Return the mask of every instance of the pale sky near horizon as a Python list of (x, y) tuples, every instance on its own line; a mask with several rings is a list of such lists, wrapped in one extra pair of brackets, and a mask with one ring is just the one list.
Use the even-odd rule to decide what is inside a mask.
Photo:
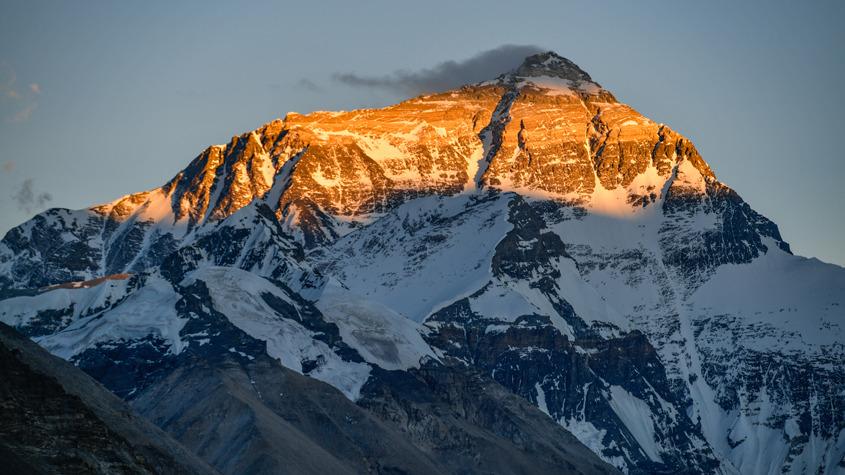
[(431, 68), (447, 60), (463, 61), (503, 45), (535, 45), (573, 60), (622, 101), (691, 138), (721, 181), (734, 188), (754, 209), (776, 222), (795, 253), (845, 265), (845, 159), (838, 139), (845, 127), (845, 2), (656, 2), (538, 2), (260, 2), (158, 1), (140, 2), (0, 1), (0, 234), (49, 206), (82, 208), (162, 185), (209, 144), (220, 143), (290, 111), (334, 110), (387, 105), (404, 97), (396, 88), (359, 88), (336, 80), (337, 73), (382, 78), (398, 70), (412, 72)]

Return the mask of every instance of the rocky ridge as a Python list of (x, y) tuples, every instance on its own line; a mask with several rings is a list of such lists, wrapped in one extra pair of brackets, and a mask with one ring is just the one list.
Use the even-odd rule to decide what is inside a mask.
[(218, 473), (162, 431), (139, 416), (126, 404), (77, 368), (51, 355), (6, 325), (0, 322), (0, 365), (2, 404), (0, 408), (0, 452), (6, 473), (82, 473), (211, 474)]

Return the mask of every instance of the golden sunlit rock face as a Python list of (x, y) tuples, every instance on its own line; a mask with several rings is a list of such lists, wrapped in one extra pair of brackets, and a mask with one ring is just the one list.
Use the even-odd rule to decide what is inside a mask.
[(587, 141), (590, 124), (596, 107), (575, 92), (540, 89), (533, 86), (526, 86), (520, 90), (510, 109), (510, 120), (504, 130), (501, 147), (493, 158), (484, 179), (485, 183), (503, 189), (530, 189), (564, 195), (572, 193), (592, 193), (594, 186), (594, 176), (592, 160)]
[[(716, 178), (688, 140), (665, 126), (651, 121), (617, 100), (571, 62), (556, 55), (530, 56), (521, 67), (494, 80), (443, 93), (418, 97), (385, 108), (335, 112), (293, 113), (231, 140), (228, 144), (209, 147), (175, 178), (159, 190), (129, 196), (95, 209), (116, 224), (128, 219), (155, 220), (169, 216), (175, 225), (181, 223), (189, 230), (202, 221), (224, 219), (256, 199), (263, 199), (289, 229), (304, 225), (317, 229), (327, 221), (350, 222), (383, 212), (408, 199), (433, 194), (448, 195), (485, 188), (560, 199), (602, 212), (622, 214), (655, 201), (681, 161), (687, 161), (708, 181)], [(336, 231), (324, 230), (315, 239), (331, 239)]]
[(478, 136), (481, 129), (486, 126), (503, 90), (497, 87), (478, 87), (414, 99), (383, 109), (336, 113), (318, 112), (306, 115), (290, 114), (284, 121), (284, 137), (277, 145), (283, 150), (292, 150), (299, 155), (287, 189), (280, 197), (279, 208), (301, 200), (312, 200), (330, 214), (349, 216), (383, 211), (403, 198), (435, 193), (453, 194), (464, 190), (472, 179), (472, 170), (477, 167), (482, 154), (482, 143)]

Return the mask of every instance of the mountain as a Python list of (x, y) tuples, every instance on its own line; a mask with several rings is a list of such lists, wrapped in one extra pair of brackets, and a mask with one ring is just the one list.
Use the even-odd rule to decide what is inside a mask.
[(3, 473), (136, 473), (209, 474), (218, 473), (159, 429), (134, 413), (128, 405), (73, 365), (53, 356), (6, 325), (0, 322), (0, 366), (2, 405), (0, 431), (0, 457), (4, 461)]
[[(793, 255), (774, 223), (756, 212), (716, 176), (688, 138), (621, 103), (572, 62), (551, 52), (527, 57), (521, 66), (489, 81), (416, 98), (381, 109), (290, 114), (221, 145), (210, 146), (164, 186), (84, 210), (51, 209), (8, 232), (0, 244), (0, 319), (83, 369), (223, 472), (218, 451), (240, 446), (239, 434), (260, 431), (265, 418), (281, 414), (266, 400), (250, 365), (278, 364), (274, 371), (303, 375), (336, 388), (354, 406), (416, 447), (421, 457), (447, 471), (530, 471), (531, 462), (551, 468), (586, 460), (568, 437), (570, 433), (606, 462), (628, 473), (845, 473), (845, 268)], [(251, 414), (250, 430), (226, 433), (207, 454), (200, 435), (214, 430), (214, 420), (192, 420), (178, 408), (183, 386), (223, 388), (219, 399), (203, 391), (203, 408), (234, 404)], [(505, 466), (506, 454), (546, 454)], [(540, 419), (555, 427), (536, 432)], [(246, 403), (247, 394), (263, 404)]]

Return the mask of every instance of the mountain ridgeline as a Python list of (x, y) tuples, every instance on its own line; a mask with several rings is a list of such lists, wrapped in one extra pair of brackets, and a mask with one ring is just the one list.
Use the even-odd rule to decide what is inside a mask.
[(793, 255), (774, 223), (756, 212), (717, 177), (689, 140), (665, 124), (655, 123), (619, 101), (571, 61), (550, 52), (527, 57), (521, 66), (490, 80), (376, 109), (288, 115), (203, 152), (165, 185), (84, 210), (50, 209), (8, 232), (0, 244), (0, 320), (88, 373), (206, 462), (223, 473), (556, 473), (845, 473), (845, 268)]

